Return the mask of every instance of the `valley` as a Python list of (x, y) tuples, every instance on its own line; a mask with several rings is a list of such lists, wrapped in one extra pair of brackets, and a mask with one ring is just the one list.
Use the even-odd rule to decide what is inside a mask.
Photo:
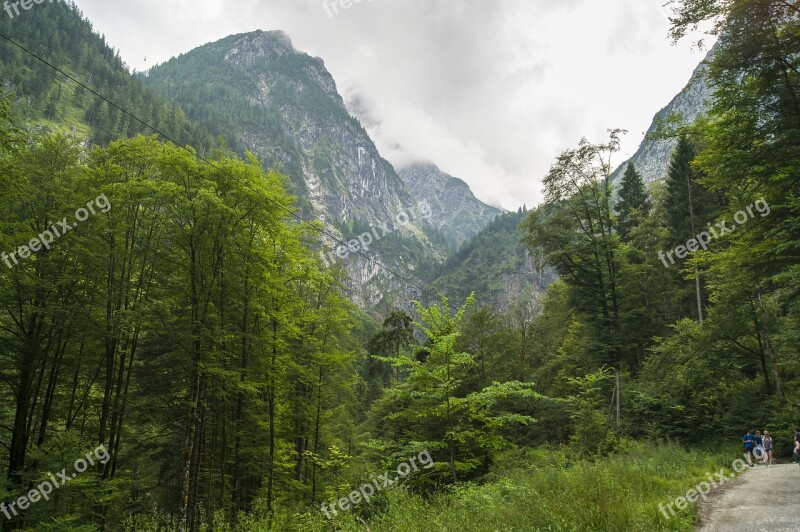
[[(512, 530), (740, 530), (755, 523), (792, 528), (791, 480), (798, 458), (800, 391), (800, 219), (797, 175), (800, 168), (800, 13), (796, 2), (674, 0), (665, 5), (524, 5), (504, 0), (491, 9), (463, 0), (448, 7), (435, 3), (310, 2), (230, 5), (131, 2), (119, 11), (82, 1), (9, 4), (0, 20), (0, 467), (0, 527), (3, 531)], [(694, 39), (709, 41), (705, 57), (677, 95), (659, 104), (637, 151), (604, 112), (613, 104), (608, 85), (630, 95), (616, 109), (621, 123), (628, 122), (642, 75), (619, 60), (658, 62), (661, 44), (678, 47)], [(111, 42), (162, 30), (159, 42), (136, 41), (139, 57), (165, 57), (143, 70)], [(777, 468), (740, 468), (743, 448), (773, 449)], [(570, 39), (566, 52), (548, 25), (557, 22)], [(583, 53), (583, 72), (559, 63)], [(612, 29), (595, 22), (622, 13)], [(607, 37), (606, 51), (590, 35)]]

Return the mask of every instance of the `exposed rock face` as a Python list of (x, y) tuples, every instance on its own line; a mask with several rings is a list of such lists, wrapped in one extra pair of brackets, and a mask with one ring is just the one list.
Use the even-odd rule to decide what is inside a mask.
[(683, 123), (691, 123), (707, 111), (707, 103), (714, 94), (705, 77), (706, 63), (714, 52), (713, 47), (704, 61), (695, 70), (687, 86), (664, 108), (656, 114), (644, 140), (635, 154), (612, 174), (611, 180), (618, 183), (628, 164), (632, 161), (643, 179), (647, 183), (665, 178), (673, 150), (677, 143), (677, 139), (668, 139), (658, 140), (650, 138), (651, 134), (656, 131), (660, 123), (672, 115), (680, 117)]
[(400, 168), (398, 172), (416, 201), (428, 201), (432, 208), (432, 224), (443, 233), (450, 247), (456, 248), (474, 236), (497, 216), (505, 211), (486, 205), (476, 198), (466, 183), (441, 171), (437, 166), (431, 163), (416, 163)]
[(306, 192), (315, 216), (334, 226), (350, 220), (377, 220), (411, 205), (412, 200), (391, 165), (381, 157), (372, 141), (358, 122), (347, 111), (333, 79), (321, 60), (296, 51), (287, 36), (281, 32), (256, 32), (231, 38), (202, 47), (223, 55), (229, 69), (257, 91), (244, 94), (248, 105), (254, 109), (254, 120), (266, 109), (268, 118), (277, 115), (279, 122), (277, 130), (269, 123), (256, 123), (237, 132), (248, 148), (264, 159), (282, 164), (299, 190)]
[[(178, 102), (190, 118), (200, 122), (240, 151), (251, 150), (269, 168), (277, 168), (289, 177), (291, 192), (296, 195), (304, 217), (322, 220), (327, 231), (348, 242), (369, 231), (369, 226), (408, 215), (410, 222), (392, 228), (390, 237), (362, 251), (372, 259), (421, 284), (417, 274), (420, 264), (441, 262), (445, 257), (446, 247), (429, 239), (437, 220), (448, 219), (448, 215), (421, 215), (423, 211), (389, 162), (383, 159), (362, 125), (349, 114), (332, 77), (321, 60), (296, 51), (284, 32), (256, 32), (233, 36), (203, 46), (154, 68), (145, 76), (145, 83), (162, 96)], [(374, 263), (355, 252), (348, 252), (345, 257), (333, 257), (348, 270), (350, 296), (361, 308), (372, 309), (392, 299), (411, 301), (414, 297), (402, 280), (390, 278)], [(327, 256), (339, 246), (329, 241), (321, 248), (322, 256)], [(436, 208), (447, 208), (443, 202)]]

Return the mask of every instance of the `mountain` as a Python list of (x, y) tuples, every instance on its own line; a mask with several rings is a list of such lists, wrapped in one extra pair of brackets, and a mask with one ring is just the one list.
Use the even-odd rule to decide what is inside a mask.
[(456, 249), (466, 241), (474, 236), (497, 216), (503, 213), (503, 210), (485, 204), (476, 198), (467, 184), (461, 180), (445, 173), (432, 163), (415, 163), (399, 168), (398, 172), (416, 201), (429, 201), (433, 211), (432, 222), (444, 235), (449, 245)]
[(430, 284), (431, 289), (447, 294), (451, 301), (463, 302), (474, 290), (480, 304), (506, 311), (518, 299), (534, 299), (543, 294), (556, 277), (550, 270), (543, 273), (537, 272), (522, 240), (523, 235), (520, 225), (529, 213), (521, 209), (516, 212), (504, 213), (498, 216), (477, 235), (461, 246), (460, 250), (446, 261)]
[(618, 167), (610, 178), (614, 182), (618, 182), (628, 165), (632, 162), (646, 183), (662, 179), (666, 176), (672, 152), (677, 143), (677, 139), (672, 138), (662, 139), (651, 138), (653, 134), (659, 129), (672, 117), (678, 117), (682, 123), (691, 123), (707, 111), (707, 102), (713, 94), (705, 76), (706, 64), (715, 51), (713, 47), (707, 55), (704, 61), (697, 67), (685, 88), (665, 107), (656, 114), (649, 128), (645, 137), (637, 151), (630, 159)]
[(322, 61), (296, 50), (286, 33), (260, 31), (232, 36), (207, 44), (152, 68), (141, 77), (146, 86), (162, 98), (180, 105), (189, 117), (216, 135), (222, 135), (236, 151), (250, 151), (263, 161), (266, 168), (275, 168), (286, 174), (304, 215), (322, 221), (326, 229), (347, 243), (364, 236), (358, 246), (370, 255), (368, 259), (330, 242), (319, 251), (325, 262), (342, 262), (348, 273), (351, 298), (363, 308), (388, 307), (398, 301), (411, 301), (420, 294), (400, 279), (388, 277), (370, 258), (408, 276), (416, 284), (446, 257), (447, 251), (475, 234), (499, 211), (477, 201), (464, 183), (437, 172), (409, 173), (405, 182), (381, 155), (360, 122), (349, 113), (333, 79)]
[(165, 100), (178, 102), (190, 118), (207, 126), (214, 134), (223, 135), (233, 148), (250, 150), (269, 168), (278, 169), (290, 178), (292, 191), (307, 210), (326, 223), (336, 226), (350, 220), (380, 219), (409, 207), (413, 201), (391, 165), (381, 157), (365, 130), (348, 112), (332, 77), (321, 60), (297, 51), (286, 33), (257, 31), (252, 33), (236, 35), (200, 47), (149, 70), (142, 78), (145, 84)]

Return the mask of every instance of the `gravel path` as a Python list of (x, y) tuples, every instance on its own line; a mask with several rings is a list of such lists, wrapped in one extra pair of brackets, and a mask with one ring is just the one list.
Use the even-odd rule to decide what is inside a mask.
[(728, 488), (709, 498), (706, 507), (702, 509), (703, 522), (699, 532), (731, 532), (761, 530), (768, 530), (772, 532), (800, 532), (800, 467), (794, 463), (789, 465), (761, 466), (750, 468)]

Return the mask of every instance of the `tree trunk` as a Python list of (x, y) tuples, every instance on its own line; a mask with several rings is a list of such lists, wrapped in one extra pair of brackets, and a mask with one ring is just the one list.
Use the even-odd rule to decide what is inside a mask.
[(770, 358), (775, 380), (775, 386), (776, 394), (782, 403), (785, 399), (782, 380), (777, 353), (775, 353), (770, 337), (769, 328), (766, 310), (761, 296), (760, 287), (756, 285), (757, 298), (759, 303), (764, 330), (764, 339)]

